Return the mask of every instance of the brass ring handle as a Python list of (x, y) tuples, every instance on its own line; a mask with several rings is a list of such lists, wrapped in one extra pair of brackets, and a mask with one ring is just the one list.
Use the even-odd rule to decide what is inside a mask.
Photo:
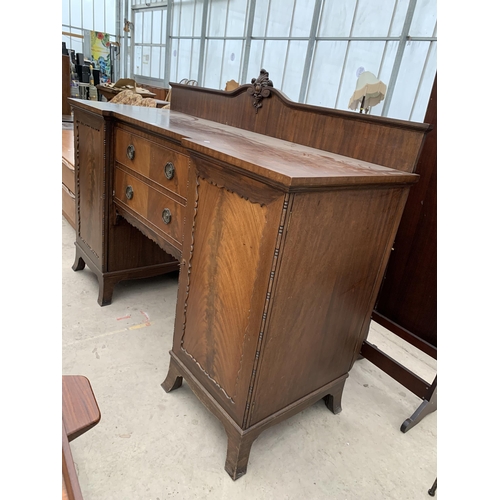
[(170, 180), (174, 177), (175, 171), (175, 167), (173, 163), (174, 162), (167, 162), (165, 166), (164, 167), (164, 172), (167, 179)]
[(169, 224), (171, 222), (171, 218), (172, 218), (170, 210), (167, 208), (165, 208), (162, 213), (162, 219), (165, 224)]
[(125, 190), (125, 195), (128, 200), (131, 200), (133, 197), (133, 189), (131, 185), (128, 185)]
[(129, 144), (126, 151), (127, 157), (131, 160), (133, 160), (135, 156), (135, 148), (133, 144)]

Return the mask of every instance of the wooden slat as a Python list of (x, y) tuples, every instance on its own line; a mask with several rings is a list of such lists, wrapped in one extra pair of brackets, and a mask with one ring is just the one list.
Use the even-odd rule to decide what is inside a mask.
[(361, 355), (374, 364), (394, 379), (420, 398), (424, 399), (428, 392), (431, 384), (430, 384), (407, 368), (382, 351), (377, 347), (366, 340), (361, 347)]
[(372, 314), (372, 319), (374, 321), (398, 336), (423, 352), (437, 360), (437, 348), (417, 336), (394, 322), (383, 315), (374, 310)]

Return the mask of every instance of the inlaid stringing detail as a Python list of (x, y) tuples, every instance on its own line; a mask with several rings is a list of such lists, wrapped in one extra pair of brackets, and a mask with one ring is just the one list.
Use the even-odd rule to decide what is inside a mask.
[[(180, 343), (181, 350), (195, 362), (200, 369), (234, 405), (235, 401), (224, 389), (201, 365), (184, 347), (184, 339), (186, 327), (187, 313), (187, 309), (190, 285), (190, 277), (192, 265), (192, 260), (194, 249), (194, 237), (197, 213), (198, 213), (199, 193), (200, 178), (214, 186), (232, 193), (236, 194), (242, 198), (252, 203), (258, 203), (236, 192), (231, 190), (224, 186), (198, 175), (196, 178), (194, 211), (193, 219), (193, 223), (191, 231), (191, 241), (189, 257), (187, 263), (187, 274), (186, 293), (183, 312), (183, 316), (182, 333)], [(240, 366), (236, 380), (235, 386), (236, 388), (241, 369), (243, 354), (243, 352), (240, 359)], [(262, 206), (264, 205), (259, 203)]]
[[(75, 160), (75, 169), (76, 173), (75, 178), (75, 189), (78, 194), (76, 206), (77, 220), (77, 235), (79, 235), (82, 242), (86, 245), (88, 249), (96, 258), (100, 260), (100, 256), (94, 249), (81, 235), (80, 198), (81, 200), (80, 187), (80, 159), (79, 155), (80, 141), (80, 124), (83, 123), (83, 125), (95, 131), (100, 132), (101, 130), (86, 123), (76, 121), (75, 124), (76, 139)], [(104, 148), (103, 152), (104, 168), (103, 192), (105, 192), (105, 163), (106, 157), (105, 153), (106, 139), (105, 141), (106, 124), (104, 124)], [(105, 214), (103, 210), (101, 225), (102, 229), (102, 242), (105, 238)]]
[(284, 199), (281, 218), (277, 236), (274, 255), (270, 274), (266, 296), (257, 346), (254, 361), (247, 400), (243, 423), (243, 429), (246, 429), (250, 416), (251, 398), (253, 393), (259, 359), (262, 347), (263, 339), (267, 324), (267, 321), (276, 270), (277, 265), (280, 252), (283, 242), (283, 231), (289, 203), (289, 194), (286, 194)]
[(75, 161), (75, 166), (76, 172), (75, 179), (76, 177), (75, 183), (75, 187), (76, 193), (78, 193), (76, 210), (77, 220), (77, 235), (80, 235), (81, 228), (80, 225), (80, 199), (79, 182), (80, 178), (79, 153), (80, 142), (79, 140), (80, 136), (79, 131), (79, 126), (80, 122), (76, 120), (75, 126), (76, 138)]

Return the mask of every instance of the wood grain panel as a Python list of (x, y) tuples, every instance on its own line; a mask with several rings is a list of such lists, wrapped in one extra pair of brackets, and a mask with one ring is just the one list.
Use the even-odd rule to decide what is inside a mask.
[(408, 188), (382, 188), (371, 190), (342, 191), (294, 195), (284, 250), (272, 303), (268, 328), (264, 335), (262, 362), (258, 375), (251, 424), (258, 422), (278, 410), (346, 373), (351, 367), (352, 357), (345, 354), (357, 352), (356, 345), (362, 341), (363, 326), (375, 299), (377, 284), (381, 276), (380, 264), (387, 256), (389, 242), (399, 220)]
[(408, 172), (413, 172), (424, 140), (425, 134), (429, 129), (428, 124), (417, 123), (296, 103), (289, 100), (277, 89), (268, 88), (272, 95), (264, 100), (257, 114), (253, 105), (253, 97), (247, 93), (252, 85), (244, 85), (231, 92), (172, 84), (171, 110), (191, 115), (281, 139)]
[[(105, 186), (104, 163), (104, 120), (92, 116), (92, 125), (81, 122), (77, 124), (78, 130), (78, 135), (76, 163), (76, 174), (77, 216), (77, 234), (91, 251), (98, 265), (104, 265), (105, 260), (103, 234), (102, 228), (104, 221), (104, 200), (101, 194)], [(78, 148), (78, 143), (85, 146)], [(80, 218), (79, 214), (86, 214)]]
[(238, 195), (200, 179), (198, 190), (199, 196), (195, 235), (195, 240), (199, 242), (198, 251), (194, 253), (192, 260), (190, 291), (186, 324), (182, 345), (184, 349), (206, 375), (220, 387), (226, 398), (234, 400), (236, 380), (240, 369), (245, 334), (248, 327), (252, 294), (259, 267), (258, 263), (263, 228), (266, 222), (266, 208), (249, 202)]

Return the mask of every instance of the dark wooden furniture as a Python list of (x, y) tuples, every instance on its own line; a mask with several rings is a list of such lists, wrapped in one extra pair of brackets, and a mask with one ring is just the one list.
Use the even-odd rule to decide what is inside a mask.
[(71, 94), (70, 63), (70, 56), (62, 54), (62, 114), (64, 119), (69, 120), (71, 117), (71, 106), (68, 100)]
[[(77, 176), (95, 164), (110, 175), (105, 183), (95, 182), (93, 196), (107, 205), (107, 231), (127, 223), (181, 261), (173, 347), (170, 353), (170, 366), (162, 387), (168, 392), (178, 388), (184, 378), (205, 406), (220, 419), (229, 437), (225, 469), (234, 480), (246, 472), (251, 445), (261, 432), (323, 398), (333, 414), (341, 411), (342, 388), (360, 349), (408, 193), (418, 178), (413, 172), (428, 126), (292, 103), (262, 79), (229, 92), (172, 84), (172, 110), (159, 110), (115, 105), (107, 103), (74, 102)], [(80, 202), (80, 218), (84, 218), (87, 206)], [(104, 239), (113, 238), (104, 231)]]
[(63, 215), (73, 228), (75, 228), (75, 179), (74, 156), (74, 137), (73, 130), (63, 129), (62, 132), (62, 213)]
[[(372, 319), (431, 357), (437, 360), (437, 76), (431, 94), (425, 119), (433, 128), (428, 134), (416, 167), (416, 173), (420, 175), (419, 183), (411, 190), (395, 240), (387, 268), (372, 316)], [(406, 432), (437, 408), (437, 375), (431, 383), (423, 379), (366, 340), (361, 349), (362, 355), (422, 399), (422, 403), (411, 417), (405, 420), (401, 426), (401, 431)]]
[(82, 500), (82, 495), (73, 461), (71, 450), (69, 443), (96, 425), (100, 421), (101, 415), (90, 383), (86, 377), (80, 376), (62, 376), (62, 499), (75, 500)]

